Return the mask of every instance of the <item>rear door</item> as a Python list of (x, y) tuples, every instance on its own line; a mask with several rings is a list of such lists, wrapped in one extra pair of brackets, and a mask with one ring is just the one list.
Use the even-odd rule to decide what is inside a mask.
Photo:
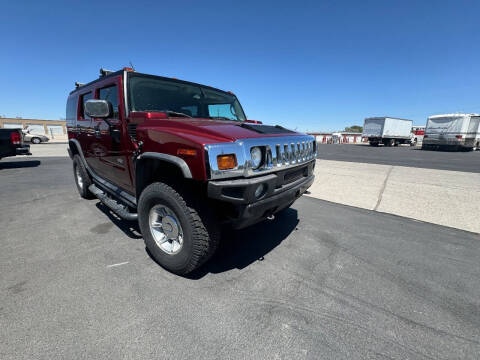
[[(112, 183), (126, 190), (131, 190), (132, 183), (128, 166), (127, 155), (124, 133), (125, 129), (123, 122), (123, 111), (120, 111), (121, 107), (121, 88), (118, 78), (112, 79), (110, 83), (102, 83), (96, 91), (96, 98), (109, 101), (112, 105), (112, 116), (106, 119), (94, 118), (93, 123), (94, 137), (92, 143), (92, 149), (95, 157), (94, 170), (101, 176)], [(117, 130), (119, 133), (118, 141), (112, 134), (112, 130)]]

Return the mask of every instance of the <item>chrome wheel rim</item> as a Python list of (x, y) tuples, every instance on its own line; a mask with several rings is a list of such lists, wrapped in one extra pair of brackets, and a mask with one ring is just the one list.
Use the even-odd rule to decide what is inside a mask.
[(83, 189), (83, 179), (80, 173), (79, 167), (77, 166), (76, 165), (75, 171), (77, 182), (79, 186), (79, 187)]
[(149, 211), (149, 221), (150, 231), (157, 245), (161, 250), (170, 255), (173, 255), (179, 252), (183, 246), (183, 230), (175, 213), (168, 206), (162, 205), (156, 205)]

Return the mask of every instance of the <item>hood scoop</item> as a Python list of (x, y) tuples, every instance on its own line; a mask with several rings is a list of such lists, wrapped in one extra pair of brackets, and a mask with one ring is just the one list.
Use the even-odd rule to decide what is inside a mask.
[(239, 125), (237, 126), (239, 126), (245, 129), (246, 129), (262, 134), (280, 134), (295, 133), (295, 131), (292, 131), (282, 127), (282, 126), (277, 125), (273, 126), (269, 125), (263, 125), (253, 124), (243, 123)]

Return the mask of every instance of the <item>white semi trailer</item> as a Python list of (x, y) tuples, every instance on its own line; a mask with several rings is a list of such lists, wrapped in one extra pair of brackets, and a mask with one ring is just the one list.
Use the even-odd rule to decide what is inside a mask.
[(448, 148), (456, 150), (476, 150), (480, 148), (480, 114), (444, 114), (432, 116), (428, 118), (422, 145), (422, 149), (431, 149)]
[(412, 127), (413, 121), (409, 120), (389, 117), (372, 117), (370, 118), (365, 118), (362, 136), (367, 137), (371, 146), (377, 146), (382, 143), (386, 146), (396, 146), (400, 144), (411, 144), (412, 135)]

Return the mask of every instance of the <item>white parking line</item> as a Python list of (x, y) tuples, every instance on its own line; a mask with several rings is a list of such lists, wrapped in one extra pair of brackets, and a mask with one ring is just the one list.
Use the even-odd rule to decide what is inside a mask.
[(107, 264), (107, 268), (115, 267), (127, 264), (130, 262), (121, 262), (123, 263), (119, 263), (108, 265)]

